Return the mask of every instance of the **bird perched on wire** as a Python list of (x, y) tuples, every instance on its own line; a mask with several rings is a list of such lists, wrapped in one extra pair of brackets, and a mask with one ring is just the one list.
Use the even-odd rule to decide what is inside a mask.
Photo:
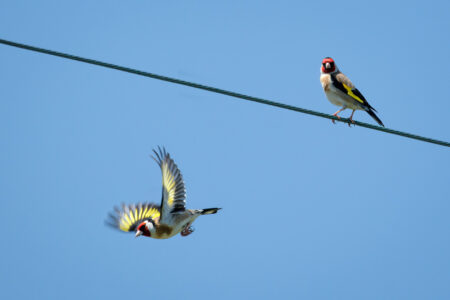
[(135, 236), (145, 236), (160, 239), (167, 239), (179, 233), (183, 236), (187, 236), (193, 232), (192, 224), (199, 215), (215, 214), (221, 208), (193, 209), (185, 209), (185, 203), (186, 193), (183, 178), (177, 166), (165, 149), (158, 148), (159, 152), (154, 151), (155, 157), (151, 156), (160, 166), (162, 173), (162, 200), (159, 206), (152, 203), (124, 205), (120, 208), (115, 207), (115, 212), (110, 214), (106, 223), (111, 226), (126, 232), (135, 232)]
[[(320, 81), (327, 97), (330, 102), (342, 108), (332, 115), (340, 119), (339, 113), (348, 108), (353, 110), (349, 120), (354, 124), (353, 117), (355, 110), (365, 110), (380, 126), (385, 126), (375, 113), (376, 111), (367, 101), (361, 93), (355, 87), (348, 77), (341, 73), (332, 58), (327, 57), (322, 60)], [(331, 121), (335, 124), (335, 119)]]

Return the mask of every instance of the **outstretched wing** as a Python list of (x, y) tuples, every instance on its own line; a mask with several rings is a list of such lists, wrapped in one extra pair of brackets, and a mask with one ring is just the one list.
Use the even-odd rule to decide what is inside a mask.
[(115, 207), (114, 212), (109, 214), (106, 224), (114, 228), (127, 232), (135, 231), (136, 227), (145, 220), (153, 220), (153, 223), (158, 223), (161, 214), (160, 209), (157, 205), (151, 203), (147, 203), (143, 204), (140, 203), (136, 205), (132, 204), (127, 206), (123, 204), (121, 208)]
[(333, 85), (338, 89), (349, 96), (359, 104), (360, 106), (370, 108), (374, 110), (370, 105), (362, 94), (344, 74), (340, 73), (336, 74), (338, 75), (332, 74), (331, 73), (332, 81)]
[(172, 213), (184, 211), (185, 209), (185, 205), (186, 191), (182, 175), (177, 166), (163, 147), (163, 149), (158, 147), (159, 153), (153, 149), (153, 151), (157, 157), (153, 157), (160, 167), (162, 174), (162, 189), (161, 214), (160, 223), (167, 223), (170, 219)]

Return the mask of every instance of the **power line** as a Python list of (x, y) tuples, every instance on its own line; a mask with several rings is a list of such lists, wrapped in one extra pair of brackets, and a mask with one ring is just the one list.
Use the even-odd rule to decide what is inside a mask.
[[(7, 45), (32, 51), (60, 57), (100, 66), (121, 71), (152, 78), (173, 83), (187, 86), (208, 91), (233, 97), (268, 105), (325, 118), (342, 122), (349, 124), (350, 120), (346, 118), (341, 118), (339, 119), (335, 116), (302, 108), (281, 103), (264, 99), (233, 92), (217, 88), (207, 86), (174, 78), (159, 75), (130, 68), (94, 60), (68, 54), (32, 46), (1, 39), (0, 38), (0, 43)], [(355, 125), (392, 134), (418, 140), (443, 146), (450, 147), (450, 143), (413, 134), (374, 125), (358, 121), (354, 121)]]

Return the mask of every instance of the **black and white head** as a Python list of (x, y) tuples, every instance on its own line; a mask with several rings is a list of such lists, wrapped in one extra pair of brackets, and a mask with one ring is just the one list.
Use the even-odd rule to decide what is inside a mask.
[(155, 227), (152, 221), (153, 220), (145, 220), (137, 226), (136, 231), (136, 235), (134, 236), (138, 237), (142, 235), (144, 236), (151, 237), (155, 230)]

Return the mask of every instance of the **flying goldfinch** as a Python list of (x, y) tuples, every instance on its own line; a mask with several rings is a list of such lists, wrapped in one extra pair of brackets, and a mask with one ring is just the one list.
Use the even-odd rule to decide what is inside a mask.
[[(333, 59), (329, 57), (325, 57), (322, 62), (320, 81), (327, 97), (330, 102), (342, 108), (332, 115), (340, 119), (339, 113), (347, 108), (352, 109), (352, 113), (349, 119), (354, 124), (353, 115), (356, 110), (364, 110), (380, 125), (384, 127), (384, 125), (375, 113), (376, 111), (367, 101), (364, 97), (348, 78), (344, 74), (340, 72)], [(335, 124), (335, 119), (331, 121)]]
[(183, 178), (177, 166), (165, 150), (158, 147), (159, 153), (153, 150), (156, 157), (151, 157), (157, 162), (161, 169), (162, 173), (162, 198), (160, 206), (151, 203), (126, 205), (122, 205), (121, 209), (116, 207), (114, 213), (110, 213), (106, 223), (111, 226), (126, 232), (135, 232), (136, 238), (141, 235), (158, 239), (167, 239), (179, 233), (183, 236), (187, 236), (194, 231), (191, 225), (199, 215), (215, 214), (220, 208), (197, 209), (185, 209), (185, 203), (186, 193)]

